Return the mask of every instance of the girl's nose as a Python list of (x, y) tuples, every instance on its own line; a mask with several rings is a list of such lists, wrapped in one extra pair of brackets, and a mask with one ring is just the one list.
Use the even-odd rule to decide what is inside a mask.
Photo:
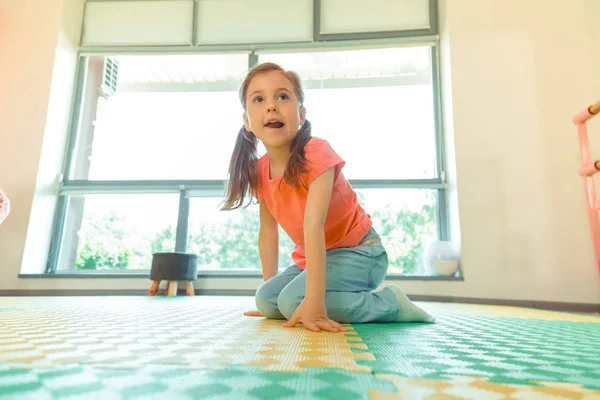
[(269, 106), (267, 109), (267, 110), (270, 114), (270, 112), (275, 112), (277, 111), (275, 106), (273, 105), (274, 106)]

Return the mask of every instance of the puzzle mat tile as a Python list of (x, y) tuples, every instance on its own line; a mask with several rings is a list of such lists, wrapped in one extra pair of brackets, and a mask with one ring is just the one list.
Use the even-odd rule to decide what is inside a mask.
[(385, 379), (378, 379), (372, 374), (350, 372), (331, 369), (310, 369), (305, 372), (271, 372), (259, 371), (257, 367), (239, 366), (230, 366), (221, 370), (202, 370), (187, 368), (164, 366), (148, 366), (137, 369), (122, 370), (114, 369), (101, 369), (88, 366), (62, 366), (52, 369), (2, 369), (0, 364), (0, 400), (39, 400), (84, 398), (109, 400), (132, 399), (140, 400), (145, 399), (177, 400), (210, 399), (254, 400), (261, 399), (320, 399), (329, 400), (349, 399), (368, 399), (370, 390), (376, 393), (392, 393), (396, 390), (393, 383)]
[[(356, 364), (356, 359), (373, 359), (350, 326), (348, 334), (320, 333), (310, 332), (301, 327), (282, 328), (284, 322), (244, 316), (243, 311), (253, 305), (245, 299), (196, 296), (192, 298), (138, 297), (104, 298), (57, 298), (34, 301), (30, 298), (13, 300), (11, 304), (4, 299), (0, 312), (0, 362), (22, 367), (49, 367), (74, 363), (109, 367), (134, 368), (145, 365), (178, 365), (204, 369), (218, 369), (228, 365), (247, 365), (260, 367), (260, 371), (304, 371), (308, 368), (335, 368), (352, 372), (370, 372), (370, 368)], [(364, 351), (355, 354), (354, 349)]]
[(429, 400), (442, 399), (446, 400), (455, 399), (491, 399), (495, 400), (508, 399), (565, 400), (569, 399), (592, 400), (600, 400), (600, 390), (590, 390), (576, 384), (548, 382), (534, 382), (536, 385), (503, 384), (491, 382), (481, 377), (457, 376), (448, 376), (446, 380), (415, 378), (408, 378), (397, 375), (381, 374), (376, 374), (377, 378), (390, 381), (397, 388), (395, 393), (380, 389), (372, 389), (368, 391), (371, 400)]
[(367, 365), (377, 374), (395, 374), (410, 378), (445, 379), (448, 375), (481, 377), (492, 383), (531, 385), (534, 381), (572, 383), (591, 390), (600, 390), (600, 325), (595, 322), (573, 322), (562, 320), (533, 319), (479, 316), (448, 311), (435, 313), (438, 322), (434, 324), (408, 324), (396, 325), (354, 324), (353, 327), (376, 360), (358, 360), (358, 364)]
[(557, 321), (583, 322), (600, 323), (600, 317), (597, 315), (587, 315), (536, 309), (520, 307), (470, 304), (448, 303), (443, 303), (432, 302), (424, 304), (424, 308), (435, 314), (441, 313), (446, 314), (478, 315), (492, 317), (505, 317), (527, 319), (539, 319)]

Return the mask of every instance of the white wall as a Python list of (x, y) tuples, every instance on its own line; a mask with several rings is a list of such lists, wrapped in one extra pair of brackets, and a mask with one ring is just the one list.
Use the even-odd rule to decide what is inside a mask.
[[(576, 131), (571, 122), (572, 116), (592, 102), (600, 99), (600, 67), (598, 46), (600, 3), (594, 0), (560, 1), (531, 2), (497, 0), (491, 1), (447, 0), (443, 2), (444, 46), (445, 73), (444, 79), (446, 102), (452, 100), (447, 126), (455, 145), (458, 197), (465, 282), (460, 284), (446, 283), (408, 283), (402, 286), (412, 293), (473, 297), (600, 303), (600, 281), (594, 262), (585, 205), (582, 180), (577, 174), (579, 159)], [(590, 128), (600, 133), (600, 121), (593, 120)], [(600, 158), (600, 147), (596, 147), (597, 154)]]
[(42, 272), (47, 260), (54, 215), (57, 201), (57, 191), (58, 175), (62, 172), (71, 107), (76, 72), (77, 50), (81, 28), (81, 22), (82, 4), (81, 0), (62, 0), (63, 11), (59, 21), (60, 29), (56, 36), (55, 53), (48, 61), (53, 63), (53, 68), (48, 69), (52, 74), (44, 132), (42, 138), (42, 146), (38, 167), (36, 183), (26, 239), (24, 257), (22, 263), (21, 273), (37, 273)]
[[(61, 24), (63, 0), (27, 0), (19, 1), (1, 0), (0, 5), (0, 94), (0, 169), (0, 185), (11, 200), (11, 214), (0, 228), (0, 274), (3, 288), (12, 288), (20, 285), (16, 277), (21, 265), (30, 218), (32, 214), (32, 206), (36, 192), (36, 183), (41, 167), (50, 167), (47, 162), (53, 154), (40, 158), (45, 131), (55, 127), (60, 116), (60, 109), (52, 106), (53, 114), (49, 114), (49, 104), (54, 65)], [(40, 189), (47, 191), (48, 175), (50, 171), (46, 169), (40, 175)], [(36, 225), (30, 233), (47, 231), (47, 225)]]
[[(581, 179), (577, 174), (579, 160), (575, 130), (570, 118), (588, 104), (600, 98), (600, 23), (600, 2), (593, 0), (545, 0), (542, 11), (538, 3), (518, 0), (441, 0), (442, 11), (445, 125), (454, 151), (456, 176), (451, 182), (458, 197), (451, 203), (455, 219), (459, 215), (465, 282), (401, 282), (401, 286), (410, 294), (503, 299), (600, 303), (600, 284), (593, 257)], [(71, 289), (147, 289), (147, 279), (17, 279), (21, 266), (28, 271), (42, 271), (47, 240), (49, 202), (42, 201), (59, 164), (57, 156), (46, 158), (46, 148), (61, 154), (68, 112), (69, 81), (74, 75), (73, 32), (77, 32), (77, 11), (61, 16), (62, 0), (47, 0), (14, 2), (0, 0), (0, 129), (0, 185), (12, 199), (13, 213), (0, 228), (0, 290)], [(208, 279), (196, 282), (199, 288), (223, 289), (232, 283), (226, 279)], [(260, 280), (236, 280), (236, 288), (253, 289)], [(600, 117), (589, 126), (600, 134)], [(64, 0), (79, 10), (79, 0)], [(59, 35), (61, 29), (72, 32)], [(600, 146), (594, 148), (600, 158)]]

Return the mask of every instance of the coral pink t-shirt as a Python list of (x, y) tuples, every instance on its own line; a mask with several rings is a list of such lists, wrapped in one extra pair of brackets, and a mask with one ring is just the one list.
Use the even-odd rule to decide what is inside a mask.
[(372, 226), (371, 218), (358, 203), (357, 196), (353, 189), (342, 173), (342, 168), (346, 164), (325, 140), (313, 137), (307, 144), (305, 148), (306, 166), (307, 172), (299, 176), (300, 187), (294, 188), (286, 183), (282, 176), (270, 180), (270, 161), (267, 153), (257, 161), (257, 188), (258, 198), (261, 203), (265, 203), (268, 209), (275, 219), (295, 244), (295, 248), (292, 254), (292, 260), (301, 269), (305, 269), (306, 263), (304, 248), (304, 229), (303, 225), (305, 209), (309, 186), (314, 179), (329, 169), (335, 167), (335, 172), (331, 198), (324, 228), (325, 234), (326, 249), (357, 246)]

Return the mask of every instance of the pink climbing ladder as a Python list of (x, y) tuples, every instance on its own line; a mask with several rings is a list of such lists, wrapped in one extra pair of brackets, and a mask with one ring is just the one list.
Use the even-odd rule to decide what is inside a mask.
[(588, 212), (591, 227), (593, 244), (598, 272), (600, 273), (600, 221), (599, 216), (600, 202), (597, 201), (594, 186), (593, 175), (600, 171), (600, 160), (592, 161), (590, 155), (590, 149), (586, 122), (595, 115), (600, 112), (600, 101), (574, 116), (573, 122), (577, 125), (581, 160), (581, 166), (579, 173), (584, 179), (587, 200)]

